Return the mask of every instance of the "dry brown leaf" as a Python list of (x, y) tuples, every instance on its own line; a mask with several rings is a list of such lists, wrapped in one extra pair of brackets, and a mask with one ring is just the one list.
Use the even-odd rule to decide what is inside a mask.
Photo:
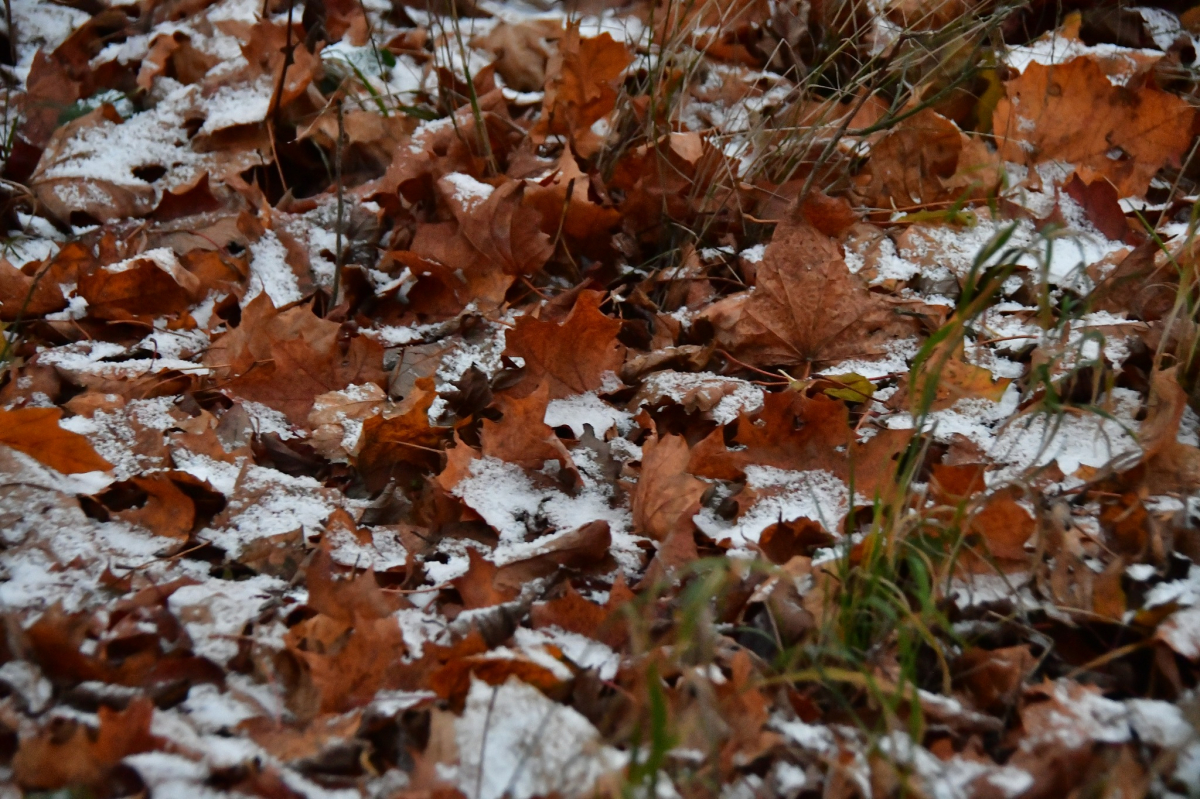
[(70, 786), (99, 786), (125, 756), (150, 750), (155, 745), (149, 726), (155, 707), (147, 697), (136, 697), (125, 710), (117, 711), (103, 705), (98, 710), (99, 728), (95, 735), (90, 734), (86, 726), (79, 721), (60, 718), (52, 720), (35, 735), (21, 738), (20, 745), (12, 761), (13, 775), (17, 783), (26, 790), (51, 791)]
[(683, 530), (690, 539), (693, 526), (691, 518), (699, 509), (699, 500), (709, 485), (687, 473), (691, 453), (683, 436), (666, 435), (661, 439), (650, 439), (643, 444), (642, 471), (631, 498), (634, 530), (657, 541), (663, 541), (675, 531)]
[(569, 26), (555, 53), (549, 60), (546, 70), (548, 76), (541, 118), (531, 135), (540, 141), (549, 135), (563, 135), (571, 138), (581, 156), (590, 157), (601, 141), (591, 130), (593, 124), (611, 111), (616, 103), (618, 80), (632, 60), (632, 56), (624, 45), (605, 33), (596, 38), (582, 39), (578, 24)]
[(616, 564), (608, 552), (612, 541), (608, 521), (598, 520), (569, 531), (553, 534), (546, 543), (539, 546), (539, 554), (523, 560), (508, 563), (498, 569), (494, 579), (496, 586), (511, 592), (518, 592), (531, 581), (551, 575), (562, 570), (576, 573), (609, 574)]
[(608, 378), (620, 383), (616, 376), (624, 360), (625, 348), (616, 337), (622, 325), (619, 321), (605, 316), (600, 310), (603, 293), (583, 290), (566, 319), (560, 324), (527, 316), (521, 317), (506, 337), (505, 356), (517, 356), (524, 359), (524, 378), (513, 390), (514, 396), (527, 396), (535, 391), (545, 381), (551, 400), (601, 389)]
[(508, 181), (496, 188), (485, 198), (470, 197), (460, 191), (456, 184), (444, 179), (438, 184), (456, 221), (419, 224), (410, 249), (416, 257), (439, 264), (445, 269), (435, 272), (425, 265), (414, 271), (423, 278), (414, 289), (413, 302), (427, 303), (420, 293), (431, 290), (421, 284), (432, 281), (440, 284), (460, 301), (459, 310), (469, 301), (474, 301), (483, 310), (494, 308), (502, 302), (506, 291), (516, 277), (532, 275), (541, 269), (552, 253), (549, 238), (542, 230), (540, 213), (522, 203), (525, 187), (521, 181)]
[(0, 409), (0, 443), (29, 455), (47, 466), (65, 474), (71, 474), (110, 470), (113, 466), (96, 452), (86, 437), (60, 427), (59, 422), (63, 412), (57, 408), (23, 408), (9, 411)]
[(88, 301), (88, 312), (93, 318), (111, 320), (144, 319), (184, 312), (200, 296), (200, 280), (185, 269), (173, 252), (166, 250), (157, 250), (115, 264), (89, 269), (82, 272), (79, 279), (78, 294)]
[(1177, 165), (1188, 148), (1195, 111), (1188, 103), (1148, 82), (1135, 82), (1128, 86), (1114, 86), (1098, 64), (1082, 56), (1060, 65), (1030, 64), (1020, 76), (1006, 84), (1007, 97), (999, 102), (994, 115), (994, 130), (1000, 144), (1000, 152), (1007, 160), (1031, 165), (1056, 159), (1088, 168), (1110, 180), (1122, 197), (1142, 197), (1157, 171), (1167, 165)]
[(926, 109), (898, 124), (873, 146), (864, 178), (867, 182), (862, 191), (872, 206), (883, 209), (906, 209), (940, 201), (949, 197), (945, 182), (954, 176), (963, 147), (963, 134), (954, 123), (931, 110)]
[(821, 395), (811, 399), (792, 391), (765, 395), (763, 408), (753, 414), (741, 414), (737, 423), (737, 433), (732, 437), (733, 450), (725, 445), (725, 432), (719, 428), (692, 449), (688, 470), (693, 474), (716, 479), (743, 480), (745, 467), (754, 464), (799, 471), (825, 469), (846, 480), (849, 470), (848, 458), (838, 448), (845, 448), (851, 438), (848, 413), (844, 404)]
[(564, 35), (563, 27), (560, 21), (551, 19), (538, 19), (513, 24), (505, 22), (496, 25), (486, 36), (478, 36), (472, 39), (472, 46), (492, 53), (496, 58), (494, 64), (496, 71), (503, 79), (506, 85), (518, 91), (533, 92), (542, 90), (545, 83), (547, 62), (551, 55), (547, 42), (557, 41)]
[(362, 383), (384, 384), (386, 377), (382, 369), (383, 348), (372, 339), (356, 335), (343, 339), (342, 326), (314, 315), (310, 308), (300, 306), (277, 312), (264, 292), (244, 308), (241, 325), (217, 339), (204, 357), (204, 362), (213, 366), (218, 380), (224, 380), (223, 390), (232, 396), (259, 402), (282, 412), (296, 425), (305, 426), (317, 396)]
[(887, 343), (911, 331), (913, 326), (895, 314), (886, 301), (870, 292), (847, 268), (835, 242), (805, 223), (780, 226), (765, 253), (753, 291), (736, 294), (706, 308), (699, 317), (712, 323), (718, 343), (740, 359), (757, 366), (812, 366), (851, 358), (866, 359), (883, 354)]
[(544, 384), (524, 398), (514, 398), (503, 395), (497, 396), (496, 405), (503, 416), (499, 422), (484, 418), (480, 435), (483, 454), (523, 466), (532, 470), (540, 469), (546, 460), (557, 460), (564, 469), (574, 470), (569, 451), (555, 433), (544, 421), (549, 395), (549, 384)]
[(435, 427), (430, 424), (428, 412), (437, 396), (433, 378), (421, 378), (416, 381), (415, 390), (394, 408), (369, 418), (364, 423), (360, 438), (361, 446), (356, 461), (358, 467), (371, 486), (383, 487), (397, 464), (408, 463), (429, 466), (438, 462), (441, 446), (450, 432), (449, 428)]

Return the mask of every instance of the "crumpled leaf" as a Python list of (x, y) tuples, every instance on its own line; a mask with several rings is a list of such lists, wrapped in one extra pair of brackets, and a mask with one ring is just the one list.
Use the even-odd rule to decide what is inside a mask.
[(546, 69), (548, 79), (540, 120), (531, 135), (542, 139), (549, 135), (567, 135), (576, 143), (577, 151), (582, 157), (590, 157), (601, 141), (591, 130), (592, 125), (613, 110), (617, 97), (617, 81), (632, 60), (632, 56), (623, 43), (616, 42), (608, 32), (594, 38), (582, 39), (578, 24), (569, 26), (555, 53), (550, 59)]
[(317, 396), (342, 389), (351, 384), (383, 383), (386, 377), (382, 369), (382, 347), (374, 340), (355, 335), (343, 341), (339, 324), (316, 317), (308, 307), (295, 307), (278, 313), (264, 292), (259, 295), (244, 309), (241, 325), (217, 339), (205, 356), (205, 363), (212, 365), (217, 379), (223, 381), (223, 390), (233, 396), (261, 403), (282, 412), (296, 425), (305, 425)]

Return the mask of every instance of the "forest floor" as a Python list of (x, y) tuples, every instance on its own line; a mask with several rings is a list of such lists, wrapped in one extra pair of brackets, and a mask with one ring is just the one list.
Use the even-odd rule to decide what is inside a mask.
[(566, 6), (546, 0), (10, 0), (1, 39), (0, 321), (0, 797), (530, 798), (535, 797), (1074, 797), (1195, 796), (1200, 790), (1200, 249), (1199, 6), (961, 0), (584, 0)]

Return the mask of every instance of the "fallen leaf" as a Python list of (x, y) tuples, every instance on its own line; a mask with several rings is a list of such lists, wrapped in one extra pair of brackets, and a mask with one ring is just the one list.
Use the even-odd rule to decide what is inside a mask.
[(63, 412), (57, 408), (22, 408), (11, 411), (0, 409), (0, 443), (29, 455), (47, 466), (65, 474), (112, 470), (112, 465), (98, 454), (86, 437), (60, 427), (59, 422)]
[(480, 435), (483, 454), (533, 469), (540, 469), (546, 460), (556, 460), (566, 469), (574, 469), (570, 454), (560, 439), (544, 421), (549, 397), (549, 382), (525, 397), (516, 399), (501, 394), (495, 403), (503, 416), (499, 422), (484, 418)]
[(779, 226), (758, 269), (756, 289), (731, 296), (710, 306), (699, 315), (713, 325), (717, 341), (741, 360), (757, 366), (812, 366), (847, 359), (868, 359), (882, 354), (887, 344), (911, 330), (911, 325), (896, 315), (883, 299), (871, 293), (847, 268), (835, 243), (812, 227), (804, 223)]
[(928, 108), (894, 126), (872, 149), (866, 171), (862, 177), (867, 184), (861, 189), (872, 206), (886, 210), (905, 209), (946, 200), (950, 195), (945, 182), (955, 175), (963, 145), (963, 134), (954, 123)]
[(147, 697), (137, 697), (123, 710), (117, 711), (103, 705), (98, 709), (99, 729), (93, 736), (79, 720), (55, 718), (35, 734), (22, 737), (12, 763), (14, 780), (24, 789), (31, 791), (51, 791), (70, 786), (99, 786), (126, 755), (147, 751), (155, 746), (149, 726), (155, 707)]
[(716, 479), (744, 480), (746, 466), (754, 464), (799, 471), (824, 469), (844, 479), (848, 478), (849, 465), (845, 456), (838, 448), (845, 448), (851, 437), (847, 408), (841, 402), (822, 396), (811, 398), (792, 392), (765, 394), (763, 409), (752, 414), (742, 413), (737, 422), (737, 430), (731, 441), (732, 449), (726, 445), (725, 431), (717, 429), (692, 449), (688, 470), (693, 474)]
[(364, 383), (384, 384), (385, 376), (382, 367), (383, 349), (375, 340), (354, 334), (343, 340), (341, 325), (316, 317), (309, 308), (298, 306), (278, 313), (264, 292), (244, 308), (241, 325), (217, 339), (204, 357), (205, 363), (213, 365), (216, 378), (223, 381), (222, 389), (232, 396), (261, 403), (282, 412), (296, 425), (305, 426), (317, 396)]
[(699, 500), (709, 485), (686, 472), (691, 455), (684, 437), (668, 435), (660, 439), (650, 439), (643, 444), (642, 471), (631, 498), (635, 531), (661, 542), (678, 529), (683, 528), (690, 538), (692, 527), (691, 518), (699, 509)]
[(1007, 97), (999, 102), (994, 115), (994, 128), (1002, 155), (1009, 161), (1032, 165), (1054, 159), (1085, 167), (1111, 181), (1121, 197), (1142, 197), (1157, 171), (1166, 165), (1178, 165), (1188, 147), (1195, 111), (1186, 102), (1148, 82), (1135, 82), (1130, 86), (1114, 85), (1098, 64), (1083, 55), (1065, 63), (1052, 66), (1032, 62), (1021, 75), (1006, 84)]
[(548, 77), (541, 117), (531, 135), (539, 139), (552, 135), (564, 135), (572, 138), (580, 155), (590, 157), (599, 145), (599, 139), (590, 130), (593, 124), (611, 111), (616, 103), (618, 80), (632, 60), (632, 56), (624, 45), (605, 32), (594, 38), (581, 38), (579, 24), (569, 25), (546, 69)]
[(625, 348), (615, 338), (621, 327), (620, 321), (607, 317), (600, 310), (603, 293), (583, 290), (579, 295), (572, 310), (561, 324), (528, 316), (521, 317), (506, 337), (505, 355), (521, 357), (524, 361), (524, 378), (511, 390), (518, 398), (533, 393), (545, 381), (551, 400), (589, 392), (604, 387), (608, 378), (620, 382), (616, 375), (624, 360)]

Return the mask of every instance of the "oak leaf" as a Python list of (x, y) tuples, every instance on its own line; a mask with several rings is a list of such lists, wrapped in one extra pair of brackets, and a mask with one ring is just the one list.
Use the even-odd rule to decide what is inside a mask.
[(461, 189), (461, 183), (471, 178), (460, 175), (457, 184), (444, 177), (438, 184), (447, 203), (455, 217), (454, 221), (419, 225), (411, 246), (412, 252), (419, 257), (437, 262), (449, 271), (439, 279), (453, 292), (488, 307), (495, 307), (503, 300), (505, 292), (515, 277), (533, 275), (543, 267), (553, 252), (548, 236), (541, 229), (541, 214), (523, 204), (524, 184), (520, 181), (508, 181), (494, 189), (486, 184), (479, 184), (475, 191), (491, 191), (486, 197), (481, 198)]
[(183, 313), (198, 297), (201, 281), (183, 267), (173, 252), (165, 249), (156, 249), (115, 264), (87, 270), (80, 275), (78, 294), (88, 301), (89, 315), (98, 319), (114, 320), (151, 318), (164, 314)]
[[(299, 624), (289, 630), (285, 638), (288, 653), (298, 667), (291, 671), (287, 697), (289, 708), (304, 720), (324, 712), (344, 712), (366, 705), (381, 688), (393, 687), (395, 667), (407, 651), (398, 621), (390, 617), (371, 619), (357, 617), (355, 627), (350, 627), (322, 614)], [(329, 626), (329, 632), (314, 635), (321, 626)], [(320, 641), (321, 645), (315, 646), (309, 641)]]
[(932, 468), (932, 481), (933, 495), (941, 502), (952, 505), (973, 501), (975, 505), (967, 520), (968, 531), (980, 536), (986, 543), (987, 551), (996, 558), (1003, 560), (1022, 561), (1029, 560), (1023, 544), (1036, 532), (1036, 519), (1017, 501), (1022, 497), (1017, 489), (1003, 489), (986, 496), (985, 468), (984, 464), (965, 464), (957, 465), (935, 464)]
[(360, 439), (361, 447), (355, 462), (369, 485), (381, 487), (386, 483), (392, 470), (397, 464), (408, 463), (431, 468), (440, 459), (440, 447), (450, 432), (450, 428), (436, 427), (430, 424), (428, 412), (437, 396), (433, 378), (421, 378), (416, 381), (415, 390), (394, 408), (369, 418), (364, 422)]
[(926, 109), (898, 124), (873, 146), (865, 175), (868, 181), (863, 191), (870, 203), (876, 208), (901, 209), (942, 200), (950, 195), (943, 182), (954, 176), (963, 147), (963, 134), (954, 123), (931, 110)]
[(217, 339), (204, 358), (204, 362), (212, 367), (218, 380), (225, 380), (222, 390), (232, 396), (261, 403), (284, 413), (293, 424), (305, 426), (317, 396), (342, 389), (351, 384), (383, 383), (385, 376), (382, 367), (383, 348), (378, 342), (359, 335), (346, 336), (341, 325), (318, 317), (308, 308), (299, 306), (278, 313), (264, 292), (252, 300), (244, 310), (241, 325)]
[(591, 180), (588, 174), (581, 170), (569, 145), (560, 157), (557, 167), (548, 178), (543, 178), (539, 183), (530, 185), (525, 194), (525, 202), (540, 212), (544, 231), (552, 235), (560, 234), (570, 246), (569, 251), (598, 259), (610, 252), (612, 232), (622, 222), (619, 210), (593, 201), (589, 195)]
[(497, 73), (503, 78), (506, 85), (518, 91), (533, 92), (542, 90), (545, 83), (547, 62), (551, 56), (547, 41), (557, 41), (563, 36), (562, 22), (552, 19), (535, 19), (517, 23), (501, 22), (485, 35), (472, 38), (472, 46), (493, 53), (497, 59), (494, 64)]
[(549, 395), (548, 382), (524, 398), (514, 398), (503, 395), (497, 397), (496, 406), (504, 416), (499, 422), (484, 419), (480, 436), (483, 454), (533, 469), (540, 469), (546, 460), (556, 460), (565, 468), (574, 470), (569, 451), (551, 428), (544, 421)]
[(535, 603), (530, 610), (531, 620), (534, 628), (554, 626), (595, 639), (619, 649), (628, 638), (628, 629), (622, 608), (635, 597), (622, 576), (613, 585), (606, 603), (600, 604), (587, 600), (569, 582), (562, 596), (545, 602)]
[(538, 554), (522, 560), (507, 563), (499, 568), (494, 578), (495, 586), (508, 591), (518, 592), (531, 581), (554, 574), (561, 569), (598, 574), (610, 574), (616, 564), (609, 555), (609, 549), (612, 541), (609, 523), (603, 520), (597, 520), (568, 531), (556, 533), (544, 544), (540, 544)]
[(518, 592), (508, 587), (497, 586), (495, 579), (499, 569), (493, 562), (473, 548), (468, 548), (467, 552), (469, 564), (467, 572), (451, 581), (463, 600), (463, 606), (467, 611), (499, 605), (514, 599)]
[(591, 130), (593, 124), (611, 111), (616, 103), (618, 82), (633, 57), (624, 44), (616, 41), (606, 32), (595, 38), (584, 39), (580, 35), (579, 24), (569, 26), (555, 53), (550, 57), (546, 72), (549, 78), (546, 85), (541, 117), (532, 134), (538, 141), (549, 135), (564, 135), (572, 138), (580, 155), (590, 157), (600, 145), (600, 139)]

